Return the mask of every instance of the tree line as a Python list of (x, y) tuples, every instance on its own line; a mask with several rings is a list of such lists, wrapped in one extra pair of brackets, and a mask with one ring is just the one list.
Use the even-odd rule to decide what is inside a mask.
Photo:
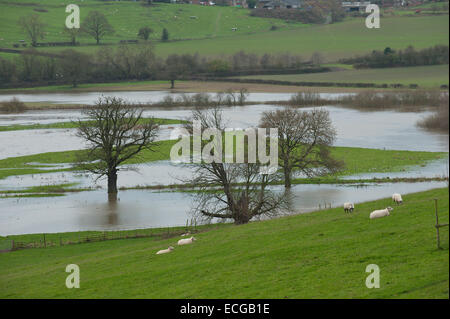
[(225, 75), (231, 72), (239, 71), (297, 69), (304, 67), (308, 63), (300, 56), (287, 53), (281, 54), (267, 54), (259, 55), (242, 51), (229, 56), (213, 57), (200, 56), (199, 54), (172, 54), (164, 58), (155, 55), (151, 43), (132, 45), (123, 44), (116, 47), (101, 47), (93, 54), (82, 53), (71, 49), (63, 50), (57, 54), (47, 55), (32, 48), (24, 50), (16, 57), (12, 59), (0, 58), (0, 85), (5, 87), (9, 85), (46, 84), (72, 84), (74, 87), (83, 82), (90, 83), (126, 80), (171, 80), (173, 85), (176, 80), (203, 74), (215, 76)]
[[(63, 32), (70, 40), (69, 44), (74, 46), (78, 44), (77, 39), (83, 36), (88, 36), (94, 38), (98, 46), (102, 39), (106, 36), (115, 34), (115, 30), (106, 17), (102, 12), (94, 10), (89, 12), (85, 19), (82, 22), (80, 28), (67, 28), (66, 26), (62, 27)], [(38, 14), (31, 14), (19, 18), (18, 23), (22, 30), (29, 39), (33, 47), (45, 45), (47, 43), (40, 43), (37, 41), (45, 39), (47, 24), (43, 22)], [(137, 33), (137, 37), (148, 42), (150, 35), (155, 32), (153, 29), (147, 26), (142, 26)], [(161, 41), (169, 41), (169, 33), (167, 29), (163, 28), (161, 36)], [(66, 44), (66, 42), (53, 42), (56, 44)]]
[(417, 51), (412, 45), (403, 50), (394, 50), (387, 46), (383, 51), (377, 50), (372, 51), (370, 54), (348, 59), (342, 59), (341, 62), (347, 64), (351, 64), (356, 68), (383, 68), (390, 67), (413, 66), (430, 65), (449, 64), (449, 47), (445, 45), (436, 45), (436, 46), (423, 49)]

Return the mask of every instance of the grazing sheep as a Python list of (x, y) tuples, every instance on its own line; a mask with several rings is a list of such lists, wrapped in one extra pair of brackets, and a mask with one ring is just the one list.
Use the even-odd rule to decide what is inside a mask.
[(402, 196), (400, 194), (396, 193), (395, 192), (392, 196), (392, 200), (397, 204), (402, 204)]
[(190, 234), (190, 232), (186, 232), (188, 233), (184, 233), (180, 236), (183, 237), (191, 235)]
[(344, 202), (343, 208), (344, 206), (344, 210), (347, 214), (347, 212), (353, 212), (354, 208), (354, 204), (350, 202), (346, 202), (345, 204)]
[(192, 242), (196, 240), (195, 237), (192, 236), (192, 237), (185, 239), (181, 239), (178, 241), (178, 245), (184, 245), (194, 243)]
[(170, 253), (173, 249), (174, 251), (174, 247), (170, 246), (166, 249), (162, 250), (160, 250), (156, 253), (157, 255), (161, 254)]
[(394, 210), (392, 209), (394, 208), (388, 207), (387, 208), (380, 210), (376, 210), (370, 213), (370, 219), (373, 219), (388, 216), (390, 215), (390, 211)]

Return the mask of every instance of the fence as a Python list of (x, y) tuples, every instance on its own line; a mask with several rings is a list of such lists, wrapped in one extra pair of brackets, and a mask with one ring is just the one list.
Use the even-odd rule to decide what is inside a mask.
[(435, 204), (435, 210), (436, 222), (435, 226), (437, 235), (437, 248), (440, 249), (441, 249), (440, 244), (440, 234), (439, 232), (441, 227), (447, 227), (450, 225), (447, 223), (443, 224), (439, 224), (438, 209), (438, 204), (437, 206), (438, 199), (435, 198), (434, 200)]
[[(184, 226), (173, 228), (169, 227), (165, 228), (145, 228), (129, 230), (104, 231), (100, 231), (59, 234), (57, 233), (47, 233), (31, 235), (29, 240), (23, 241), (5, 240), (0, 242), (0, 252), (3, 246), (1, 243), (5, 242), (4, 246), (7, 247), (4, 251), (32, 248), (44, 248), (56, 246), (62, 246), (76, 244), (97, 242), (109, 240), (126, 239), (146, 238), (165, 239), (181, 235), (185, 233), (197, 233), (201, 230), (197, 227), (197, 222), (191, 222), (191, 224), (186, 223), (186, 226)], [(13, 242), (10, 244), (6, 244), (7, 241)]]

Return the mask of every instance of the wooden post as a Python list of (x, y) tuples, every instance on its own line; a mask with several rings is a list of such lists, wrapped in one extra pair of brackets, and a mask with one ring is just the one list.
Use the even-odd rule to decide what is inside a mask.
[(436, 198), (434, 199), (435, 203), (435, 208), (436, 222), (436, 226), (435, 224), (437, 235), (437, 246), (439, 250), (440, 248), (440, 239), (439, 228), (438, 211), (437, 204), (437, 200)]

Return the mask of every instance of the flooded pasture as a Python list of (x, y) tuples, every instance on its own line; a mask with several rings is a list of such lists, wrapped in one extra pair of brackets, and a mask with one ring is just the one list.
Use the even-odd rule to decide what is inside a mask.
[[(128, 190), (119, 192), (120, 201), (112, 204), (107, 201), (104, 178), (96, 182), (91, 174), (72, 172), (53, 173), (13, 176), (0, 180), (0, 190), (18, 190), (33, 186), (78, 183), (77, 187), (89, 187), (102, 189), (77, 193), (69, 193), (62, 197), (20, 198), (0, 198), (0, 235), (28, 233), (118, 229), (183, 225), (192, 217), (189, 213), (192, 197), (189, 193), (143, 190)], [(414, 124), (430, 112), (407, 112), (387, 111), (367, 112), (330, 105), (322, 107), (328, 110), (337, 132), (336, 146), (418, 151), (449, 151), (448, 134), (432, 133), (419, 128)], [(390, 196), (393, 192), (408, 193), (446, 186), (443, 182), (423, 182), (419, 183), (386, 183), (361, 187), (349, 185), (295, 185), (291, 192), (292, 208), (289, 213), (303, 213), (317, 209), (320, 204), (326, 203), (336, 207), (347, 201), (361, 202)], [(43, 129), (0, 132), (0, 159), (41, 153), (82, 149), (86, 143), (76, 136), (76, 129)], [(128, 187), (176, 184), (191, 176), (190, 170), (184, 165), (172, 164), (168, 160), (130, 166), (132, 170), (119, 172), (118, 187)], [(160, 101), (169, 92), (155, 91), (144, 92), (98, 92), (69, 94), (65, 93), (51, 94), (24, 94), (14, 95), (24, 102), (39, 102), (81, 104), (93, 104), (101, 96), (117, 96), (135, 102)], [(0, 125), (46, 124), (71, 121), (82, 118), (81, 110), (56, 110), (30, 111), (20, 114), (0, 114)], [(262, 113), (281, 108), (275, 105), (258, 104), (239, 107), (222, 107), (223, 115), (229, 128), (244, 128), (257, 126)], [(411, 167), (403, 172), (359, 174), (345, 177), (352, 179), (380, 177), (431, 177), (442, 176), (448, 168), (448, 158), (419, 166)], [(187, 107), (144, 109), (144, 116), (175, 119), (185, 119), (191, 114), (192, 108)], [(289, 99), (292, 94), (280, 93), (250, 93), (249, 100), (262, 102)], [(163, 125), (157, 140), (167, 140), (178, 125)], [(12, 99), (12, 95), (0, 95), (0, 101)], [(275, 192), (282, 191), (283, 187), (272, 187)], [(56, 168), (49, 165), (46, 169)]]
[[(191, 193), (139, 190), (128, 190), (119, 192), (119, 201), (110, 203), (104, 190), (78, 193), (70, 193), (63, 197), (43, 198), (15, 198), (1, 199), (0, 228), (0, 235), (35, 233), (44, 233), (89, 230), (113, 230), (157, 227), (180, 226), (186, 225), (186, 221), (192, 218), (190, 212), (192, 201)], [(333, 207), (340, 207), (344, 201), (354, 201), (356, 205), (355, 213), (363, 213), (368, 215), (369, 212), (358, 212), (357, 203), (372, 200), (388, 197), (394, 192), (408, 193), (421, 191), (446, 186), (441, 182), (401, 183), (363, 186), (335, 185), (293, 185), (290, 196), (292, 209), (287, 214), (304, 213), (319, 209), (319, 205), (329, 204)], [(276, 192), (283, 192), (283, 186), (277, 186), (272, 188)], [(385, 206), (392, 205), (388, 199)]]

